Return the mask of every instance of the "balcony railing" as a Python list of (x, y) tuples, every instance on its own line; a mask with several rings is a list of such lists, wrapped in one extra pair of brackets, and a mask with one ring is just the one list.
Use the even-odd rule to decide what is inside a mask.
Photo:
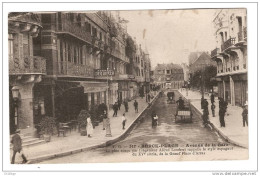
[(69, 76), (74, 76), (89, 77), (93, 78), (94, 76), (94, 69), (86, 65), (79, 64), (68, 62), (64, 62), (64, 61), (62, 62), (58, 62), (58, 75)]
[(82, 27), (75, 25), (74, 25), (71, 23), (67, 21), (59, 24), (58, 25), (58, 30), (56, 31), (60, 32), (69, 33), (78, 38), (82, 39), (87, 42), (91, 43), (92, 40), (90, 32), (85, 32), (87, 31), (82, 28)]
[(22, 58), (17, 58), (10, 55), (9, 58), (9, 74), (46, 74), (46, 62), (45, 58), (38, 56), (25, 56), (21, 59)]
[(231, 46), (235, 44), (235, 38), (231, 38), (229, 39), (222, 44), (221, 47), (222, 52)]
[(219, 49), (220, 48), (215, 48), (215, 49), (211, 51), (211, 57), (215, 56), (220, 52)]

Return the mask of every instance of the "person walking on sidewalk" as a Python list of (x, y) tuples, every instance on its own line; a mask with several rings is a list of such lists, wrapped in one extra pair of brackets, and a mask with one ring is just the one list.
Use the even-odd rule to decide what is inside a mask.
[(118, 105), (116, 101), (114, 105), (113, 104), (113, 108), (114, 114), (113, 112), (113, 117), (117, 117)]
[(248, 112), (247, 105), (244, 105), (243, 108), (242, 116), (243, 118), (243, 127), (245, 127), (245, 123), (248, 127)]
[(128, 102), (125, 98), (124, 104), (125, 108), (125, 112), (128, 112)]
[(102, 116), (103, 116), (103, 130), (105, 130), (107, 121), (107, 111), (105, 109)]
[(122, 118), (122, 128), (124, 131), (125, 127), (126, 121), (125, 113), (123, 113)]
[(118, 110), (120, 110), (121, 104), (122, 104), (120, 100), (118, 100)]
[(138, 102), (135, 100), (134, 104), (135, 112), (138, 113)]
[(215, 98), (214, 93), (212, 91), (211, 98), (211, 104), (212, 104), (216, 101), (214, 100)]
[(214, 103), (212, 103), (211, 108), (212, 112), (212, 116), (215, 117), (215, 107)]
[(15, 162), (15, 157), (17, 152), (20, 153), (23, 159), (23, 162), (21, 163), (27, 163), (28, 161), (24, 154), (22, 150), (22, 140), (19, 134), (20, 132), (20, 130), (16, 130), (15, 134), (12, 137), (11, 143), (13, 144), (13, 154), (11, 164), (14, 164)]
[(202, 117), (204, 126), (206, 127), (207, 123), (208, 125), (209, 119), (209, 114), (208, 109), (204, 108), (206, 109), (203, 109), (203, 113)]
[(93, 127), (92, 122), (90, 116), (87, 118), (87, 130), (86, 128), (88, 136), (88, 137), (92, 137), (91, 136), (93, 133)]
[(149, 92), (147, 96), (148, 102), (149, 104), (150, 102), (151, 96)]
[(219, 115), (220, 125), (221, 127), (225, 127), (225, 121), (224, 116), (225, 118), (225, 113), (226, 111), (224, 106), (222, 106), (219, 110)]

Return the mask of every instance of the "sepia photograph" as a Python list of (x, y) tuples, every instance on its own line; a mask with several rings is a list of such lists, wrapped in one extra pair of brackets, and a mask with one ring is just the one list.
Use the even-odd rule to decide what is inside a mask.
[(4, 93), (9, 96), (9, 114), (5, 114), (9, 124), (4, 123), (8, 130), (5, 136), (9, 136), (9, 142), (2, 144), (8, 148), (9, 157), (4, 161), (11, 165), (42, 166), (49, 164), (125, 163), (148, 162), (220, 161), (249, 160), (249, 126), (254, 125), (248, 123), (253, 114), (248, 115), (250, 103), (248, 93), (249, 88), (248, 71), (248, 9), (241, 6), (241, 8), (202, 8), (170, 9), (88, 10), (50, 10), (12, 11), (8, 12), (8, 74), (9, 92)]

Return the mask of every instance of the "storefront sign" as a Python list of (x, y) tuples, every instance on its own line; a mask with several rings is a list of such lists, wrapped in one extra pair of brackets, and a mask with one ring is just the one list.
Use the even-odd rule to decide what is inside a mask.
[(128, 78), (131, 79), (135, 79), (135, 76), (133, 75), (128, 75)]
[(96, 77), (101, 76), (114, 76), (115, 75), (115, 71), (113, 70), (108, 70), (96, 69), (95, 71), (95, 75)]

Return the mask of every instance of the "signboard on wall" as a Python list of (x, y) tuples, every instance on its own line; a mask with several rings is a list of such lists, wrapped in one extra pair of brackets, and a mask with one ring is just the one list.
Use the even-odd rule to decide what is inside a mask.
[(114, 76), (115, 75), (115, 71), (113, 70), (111, 70), (107, 69), (109, 70), (101, 69), (95, 69), (95, 77), (99, 77), (100, 75), (100, 77), (105, 76)]

